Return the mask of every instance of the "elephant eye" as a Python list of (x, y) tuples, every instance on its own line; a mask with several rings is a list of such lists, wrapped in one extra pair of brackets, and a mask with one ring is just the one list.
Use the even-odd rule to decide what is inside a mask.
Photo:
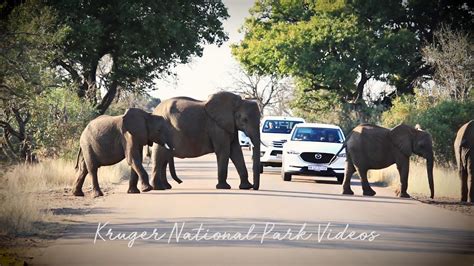
[(246, 122), (247, 124), (248, 120), (247, 118), (243, 118), (242, 120), (245, 124)]

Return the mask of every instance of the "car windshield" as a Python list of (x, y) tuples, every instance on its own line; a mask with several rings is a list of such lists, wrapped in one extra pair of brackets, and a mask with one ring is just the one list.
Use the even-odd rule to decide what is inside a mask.
[(295, 125), (302, 122), (298, 121), (282, 120), (266, 120), (263, 126), (262, 131), (264, 133), (272, 133), (289, 134)]
[(302, 127), (298, 127), (294, 132), (292, 136), (291, 140), (296, 141), (307, 141), (320, 142), (339, 143), (343, 143), (343, 138), (342, 133), (339, 129), (327, 128)]

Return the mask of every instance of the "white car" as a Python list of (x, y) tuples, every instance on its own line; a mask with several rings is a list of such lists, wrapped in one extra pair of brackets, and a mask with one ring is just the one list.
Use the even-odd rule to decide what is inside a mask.
[(250, 147), (250, 139), (244, 132), (239, 130), (238, 132), (239, 142), (240, 146)]
[(338, 182), (342, 183), (344, 178), (346, 155), (345, 150), (342, 150), (336, 158), (329, 164), (335, 155), (342, 147), (345, 137), (340, 127), (328, 124), (306, 123), (296, 125), (291, 134), (291, 139), (283, 146), (283, 160), (281, 174), (284, 181), (291, 181), (293, 175), (326, 176), (332, 176), (336, 177)]
[(263, 118), (262, 121), (260, 130), (261, 142), (261, 156), (260, 160), (261, 164), (260, 171), (262, 174), (264, 166), (270, 166), (277, 167), (281, 166), (282, 162), (282, 158), (283, 144), (290, 138), (290, 134), (293, 128), (296, 124), (303, 123), (305, 119), (293, 117), (269, 116)]

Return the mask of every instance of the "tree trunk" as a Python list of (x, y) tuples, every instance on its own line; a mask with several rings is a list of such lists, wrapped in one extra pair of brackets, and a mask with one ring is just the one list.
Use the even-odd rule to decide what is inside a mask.
[(357, 85), (356, 97), (355, 98), (354, 103), (356, 103), (356, 104), (364, 102), (363, 97), (365, 84), (367, 83), (368, 79), (367, 75), (365, 71), (361, 71), (361, 78)]
[(117, 91), (118, 85), (116, 81), (113, 81), (106, 94), (102, 99), (101, 103), (99, 104), (97, 108), (99, 112), (100, 115), (104, 114), (114, 99), (117, 93)]

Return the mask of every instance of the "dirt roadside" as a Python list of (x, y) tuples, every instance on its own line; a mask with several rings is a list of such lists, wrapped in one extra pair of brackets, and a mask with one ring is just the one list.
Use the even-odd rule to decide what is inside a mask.
[(105, 197), (97, 198), (92, 198), (92, 188), (84, 188), (85, 197), (77, 197), (73, 196), (70, 188), (67, 188), (35, 193), (35, 200), (39, 201), (45, 208), (45, 220), (34, 224), (34, 233), (29, 234), (5, 235), (0, 235), (0, 265), (27, 265), (36, 254), (40, 247), (45, 247), (58, 238), (67, 230), (68, 226), (74, 224), (74, 216), (80, 216), (87, 215), (97, 203), (107, 200), (107, 196), (114, 193), (114, 188), (110, 186), (101, 188)]

